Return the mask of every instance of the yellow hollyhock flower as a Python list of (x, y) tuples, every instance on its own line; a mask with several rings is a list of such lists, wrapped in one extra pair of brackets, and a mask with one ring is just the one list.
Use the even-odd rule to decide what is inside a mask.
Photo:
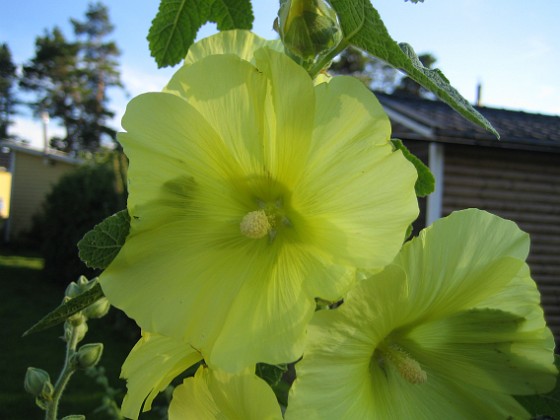
[(512, 396), (547, 392), (554, 387), (557, 373), (553, 363), (554, 340), (544, 321), (539, 294), (524, 261), (529, 250), (529, 237), (513, 223), (482, 211), (472, 209), (455, 213), (421, 232), (420, 236), (405, 245), (396, 260), (382, 272), (358, 284), (338, 309), (317, 312), (309, 327), (308, 344), (302, 361), (296, 365), (297, 378), (291, 390), (286, 419), (365, 419), (530, 418), (528, 414)]
[(121, 377), (127, 380), (127, 393), (122, 403), (121, 412), (126, 418), (137, 419), (141, 410), (150, 411), (153, 400), (159, 392), (164, 391), (174, 378), (203, 359), (200, 353), (183, 341), (143, 331), (142, 337), (133, 348), (122, 366)]
[(224, 419), (237, 420), (282, 420), (282, 415), (280, 407), (272, 390), (265, 381), (261, 379), (251, 372), (246, 372), (239, 374), (229, 374), (217, 371), (201, 366), (193, 377), (185, 379), (183, 383), (175, 389), (169, 409), (169, 420), (197, 419), (204, 420)]
[[(280, 407), (272, 390), (264, 381), (255, 375), (255, 366), (251, 366), (238, 374), (230, 374), (200, 365), (194, 377), (184, 379), (184, 383), (175, 389), (169, 410), (170, 420), (187, 418), (200, 419), (241, 419), (254, 420), (282, 418)], [(141, 411), (149, 411), (156, 394), (165, 390), (172, 380), (193, 365), (201, 361), (202, 357), (200, 353), (181, 340), (143, 331), (142, 337), (132, 350), (122, 367), (121, 377), (127, 380), (127, 393), (122, 403), (121, 414), (127, 418), (137, 419)]]
[[(202, 354), (208, 365), (233, 372), (259, 362), (275, 364), (297, 359), (302, 354), (305, 328), (315, 309), (315, 298), (338, 300), (354, 284), (356, 267), (377, 271), (392, 261), (401, 246), (407, 226), (417, 217), (418, 209), (414, 193), (415, 169), (389, 142), (390, 122), (377, 100), (359, 81), (343, 76), (315, 86), (305, 71), (286, 56), (270, 48), (238, 47), (243, 51), (254, 51), (253, 63), (232, 54), (201, 54), (177, 71), (164, 92), (143, 94), (129, 102), (122, 124), (126, 132), (118, 136), (130, 161), (128, 210), (132, 220), (130, 233), (119, 254), (99, 279), (108, 301), (131, 316), (143, 329), (187, 341)], [(225, 38), (238, 33), (234, 31), (222, 34)]]

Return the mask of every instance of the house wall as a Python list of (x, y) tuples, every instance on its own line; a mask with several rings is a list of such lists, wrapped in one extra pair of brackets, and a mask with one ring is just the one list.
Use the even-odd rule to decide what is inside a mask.
[(10, 201), (11, 185), (11, 173), (0, 167), (0, 219), (6, 219), (9, 215)]
[(542, 302), (547, 320), (556, 338), (557, 343), (560, 343), (560, 155), (552, 153), (532, 152), (484, 147), (445, 144), (442, 214), (444, 216), (455, 210), (474, 207), (486, 210), (500, 216), (514, 221), (531, 236), (531, 249), (528, 261), (533, 276), (542, 295)]
[(9, 223), (9, 240), (14, 240), (24, 231), (30, 228), (33, 215), (38, 212), (45, 197), (50, 191), (52, 187), (59, 179), (64, 174), (76, 168), (77, 165), (51, 159), (48, 159), (41, 155), (35, 155), (17, 151), (13, 151), (15, 154), (15, 163), (12, 169), (12, 188)]
[[(425, 165), (429, 166), (429, 142), (425, 141), (403, 140), (403, 144), (408, 148), (408, 150), (421, 160)], [(415, 236), (424, 228), (426, 227), (426, 223), (427, 201), (425, 197), (418, 198), (419, 212), (419, 216), (413, 224), (413, 230), (412, 235)]]

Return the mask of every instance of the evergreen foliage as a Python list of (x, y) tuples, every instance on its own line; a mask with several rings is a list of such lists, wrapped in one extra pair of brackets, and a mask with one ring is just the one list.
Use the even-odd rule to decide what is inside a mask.
[(16, 67), (12, 60), (11, 52), (7, 44), (0, 44), (0, 139), (8, 138), (8, 128), (11, 123), (11, 118), (15, 113), (15, 105), (17, 105), (17, 100), (13, 88), (16, 82)]
[(79, 150), (98, 150), (103, 140), (115, 140), (115, 131), (107, 126), (107, 122), (114, 114), (108, 107), (107, 90), (112, 87), (122, 88), (117, 59), (120, 53), (115, 43), (106, 39), (113, 30), (106, 7), (100, 3), (89, 4), (84, 21), (70, 20), (74, 30), (75, 40), (68, 40), (60, 29), (56, 27), (50, 31), (46, 30), (44, 35), (36, 38), (35, 47), (35, 55), (24, 67), (20, 84), (23, 89), (35, 94), (37, 99), (29, 105), (37, 116), (46, 111), (52, 118), (61, 121), (66, 131), (66, 137), (51, 139), (51, 146), (66, 152), (75, 152)]

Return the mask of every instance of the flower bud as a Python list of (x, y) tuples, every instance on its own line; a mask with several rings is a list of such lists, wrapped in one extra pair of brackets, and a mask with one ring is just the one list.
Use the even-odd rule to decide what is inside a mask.
[(94, 303), (83, 310), (83, 313), (86, 317), (91, 319), (96, 318), (100, 318), (106, 315), (110, 308), (110, 304), (107, 298), (103, 297), (98, 300)]
[(77, 282), (71, 282), (67, 287), (64, 295), (70, 298), (74, 298), (87, 291), (91, 289), (97, 282), (97, 277), (93, 279), (89, 280), (84, 276), (80, 276)]
[(36, 397), (48, 398), (52, 395), (53, 391), (53, 387), (51, 383), (49, 374), (45, 371), (39, 368), (29, 367), (26, 372), (24, 383), (24, 387), (26, 391)]
[(65, 301), (66, 301), (70, 300), (67, 298), (73, 298), (81, 294), (81, 290), (77, 283), (73, 282), (71, 282), (67, 287), (65, 291)]
[(92, 343), (90, 344), (86, 344), (80, 347), (77, 352), (76, 357), (77, 367), (81, 369), (86, 369), (95, 366), (99, 361), (102, 355), (103, 351), (103, 343)]
[(288, 53), (305, 61), (313, 61), (318, 56), (326, 54), (337, 46), (342, 38), (342, 32), (335, 11), (323, 0), (286, 0), (282, 2), (278, 15), (277, 29)]
[(64, 341), (68, 343), (71, 339), (72, 335), (75, 329), (75, 334), (77, 335), (76, 340), (77, 343), (81, 341), (85, 336), (88, 330), (87, 322), (83, 322), (76, 325), (72, 322), (66, 321), (64, 328)]
[(87, 320), (83, 313), (84, 312), (79, 311), (72, 315), (67, 318), (67, 322), (71, 323), (74, 326), (78, 326), (86, 322)]

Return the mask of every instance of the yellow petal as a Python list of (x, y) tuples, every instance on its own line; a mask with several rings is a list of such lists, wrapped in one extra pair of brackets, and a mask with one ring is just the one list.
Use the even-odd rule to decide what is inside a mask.
[(225, 419), (264, 420), (282, 420), (282, 415), (274, 394), (265, 382), (252, 373), (244, 372), (236, 375), (232, 375), (200, 366), (194, 377), (185, 379), (183, 383), (175, 389), (169, 409), (169, 420), (180, 420), (188, 418), (204, 420)]
[(256, 50), (265, 46), (281, 52), (283, 51), (283, 46), (280, 40), (269, 41), (264, 39), (249, 31), (243, 30), (230, 30), (228, 31), (222, 31), (216, 34), (201, 40), (191, 46), (185, 59), (185, 64), (189, 65), (210, 55), (223, 54), (234, 54), (244, 60), (249, 61), (254, 63), (254, 54)]
[(144, 411), (150, 410), (153, 399), (170, 384), (173, 379), (189, 367), (201, 360), (201, 354), (185, 343), (165, 336), (144, 332), (142, 337), (135, 346), (123, 364), (121, 375), (127, 382), (128, 391), (123, 401), (121, 412), (127, 418), (137, 419), (142, 406)]

